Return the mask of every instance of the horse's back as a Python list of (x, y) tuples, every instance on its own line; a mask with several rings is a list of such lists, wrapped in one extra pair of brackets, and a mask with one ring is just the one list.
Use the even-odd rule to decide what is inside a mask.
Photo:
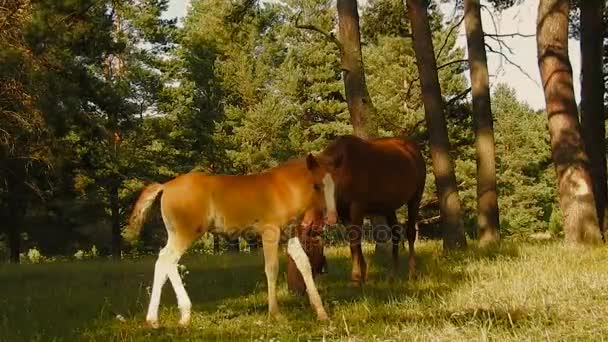
[(381, 138), (370, 140), (365, 140), (352, 136), (345, 136), (339, 138), (324, 151), (333, 158), (342, 158), (339, 170), (342, 174), (340, 178), (346, 181), (342, 184), (337, 184), (346, 202), (365, 201), (368, 206), (394, 210), (404, 204), (424, 187), (426, 172), (425, 163), (418, 145), (413, 141), (402, 138)]
[(182, 225), (195, 228), (203, 231), (211, 230), (229, 234), (237, 234), (242, 230), (266, 224), (284, 224), (286, 217), (292, 215), (294, 211), (292, 202), (297, 195), (289, 182), (285, 180), (285, 173), (300, 172), (296, 163), (286, 165), (286, 166), (258, 174), (244, 175), (211, 175), (195, 172), (183, 174), (164, 184), (164, 192), (161, 202), (163, 213), (169, 219)]

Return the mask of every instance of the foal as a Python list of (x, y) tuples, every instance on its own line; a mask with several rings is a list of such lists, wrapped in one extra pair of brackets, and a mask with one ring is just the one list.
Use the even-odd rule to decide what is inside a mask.
[[(191, 302), (177, 270), (177, 262), (193, 242), (206, 232), (210, 231), (233, 235), (241, 233), (251, 227), (262, 236), (262, 240), (268, 289), (269, 314), (275, 317), (278, 313), (276, 286), (279, 265), (278, 258), (278, 248), (281, 228), (291, 220), (309, 209), (319, 210), (326, 213), (328, 223), (336, 223), (335, 185), (326, 166), (310, 153), (305, 160), (294, 160), (261, 173), (242, 176), (215, 176), (198, 173), (184, 174), (164, 184), (151, 184), (144, 189), (135, 205), (125, 236), (125, 240), (136, 240), (148, 210), (159, 193), (163, 192), (161, 199), (161, 212), (168, 236), (167, 244), (160, 252), (155, 265), (153, 287), (146, 320), (153, 327), (158, 327), (158, 310), (163, 284), (169, 279), (175, 291), (181, 315), (180, 325), (188, 325), (191, 313)], [(309, 299), (317, 314), (318, 320), (327, 320), (327, 316), (313, 280), (310, 263), (297, 237), (288, 240), (288, 253), (296, 263), (298, 270), (302, 273)]]

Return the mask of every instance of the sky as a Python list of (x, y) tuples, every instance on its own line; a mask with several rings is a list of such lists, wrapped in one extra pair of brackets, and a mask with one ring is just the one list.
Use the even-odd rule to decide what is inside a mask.
[[(531, 37), (506, 37), (502, 39), (509, 49), (503, 48), (503, 52), (510, 61), (518, 66), (515, 66), (508, 62), (505, 58), (493, 53), (488, 52), (488, 66), (491, 77), (490, 82), (492, 86), (501, 83), (505, 83), (514, 88), (519, 99), (527, 103), (534, 109), (542, 109), (545, 105), (536, 56), (536, 41), (534, 36)], [(521, 4), (498, 14), (491, 14), (487, 11), (482, 11), (482, 22), (485, 32), (490, 34), (495, 33), (503, 34), (518, 33), (526, 35), (534, 34), (537, 12), (538, 0), (526, 0)], [(575, 40), (569, 40), (569, 56), (572, 64), (576, 100), (580, 102), (580, 54), (579, 43)], [(165, 17), (184, 17), (187, 11), (189, 0), (170, 0), (169, 8)], [(464, 24), (462, 24), (458, 33), (457, 45), (466, 49), (466, 38), (464, 34)], [(451, 4), (442, 5), (442, 9), (448, 18), (452, 15)], [(486, 42), (498, 50), (498, 44), (486, 37)], [(359, 0), (360, 4), (366, 2)], [(482, 4), (487, 2), (482, 0)], [(507, 50), (511, 49), (512, 53)]]

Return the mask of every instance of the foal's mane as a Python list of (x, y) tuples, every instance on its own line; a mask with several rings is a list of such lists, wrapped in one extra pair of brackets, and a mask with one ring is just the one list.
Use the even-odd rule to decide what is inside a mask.
[(270, 174), (278, 172), (289, 169), (303, 168), (305, 167), (305, 163), (303, 158), (294, 158), (280, 164), (276, 166), (266, 169), (259, 173), (260, 175), (263, 174)]

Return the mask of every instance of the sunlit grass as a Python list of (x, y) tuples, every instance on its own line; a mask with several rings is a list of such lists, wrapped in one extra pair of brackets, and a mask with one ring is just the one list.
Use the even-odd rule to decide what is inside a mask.
[[(348, 247), (327, 249), (329, 272), (318, 280), (322, 297), (331, 317), (331, 323), (318, 323), (306, 298), (293, 296), (286, 291), (284, 258), (279, 288), (279, 302), (283, 316), (277, 320), (267, 319), (266, 287), (261, 254), (248, 254), (213, 256), (188, 255), (183, 261), (189, 271), (184, 280), (194, 305), (192, 325), (186, 329), (177, 328), (178, 313), (174, 294), (169, 285), (165, 287), (160, 311), (161, 329), (152, 331), (143, 324), (152, 276), (154, 258), (116, 263), (108, 261), (57, 263), (0, 267), (0, 341), (106, 340), (281, 340), (436, 340), (447, 341), (479, 339), (508, 340), (599, 340), (608, 335), (608, 249), (602, 247), (585, 250), (565, 248), (559, 242), (520, 245), (505, 243), (498, 249), (483, 252), (474, 248), (445, 257), (438, 242), (422, 242), (417, 244), (419, 275), (416, 280), (407, 280), (405, 268), (396, 282), (389, 281), (386, 266), (373, 261), (370, 246), (366, 246), (370, 268), (369, 280), (362, 289), (350, 288), (347, 283), (350, 267)], [(402, 252), (403, 268), (406, 263)]]

